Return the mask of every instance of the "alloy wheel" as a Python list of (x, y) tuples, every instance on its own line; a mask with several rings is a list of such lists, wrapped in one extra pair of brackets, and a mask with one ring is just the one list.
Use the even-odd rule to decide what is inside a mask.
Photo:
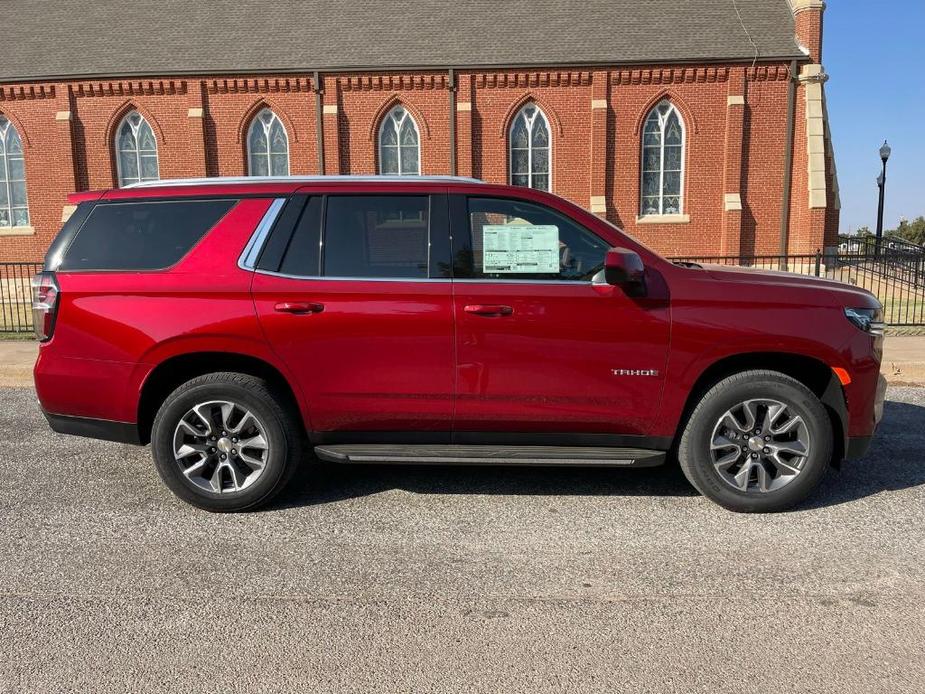
[(738, 491), (766, 493), (778, 490), (790, 483), (802, 472), (811, 450), (810, 434), (805, 421), (787, 404), (773, 399), (753, 399), (742, 402), (726, 411), (718, 420), (713, 430), (710, 447), (713, 466), (723, 481)]
[(270, 450), (264, 425), (257, 416), (237, 403), (226, 401), (209, 401), (192, 406), (180, 419), (175, 430), (173, 447), (175, 460), (185, 478), (196, 487), (212, 493), (225, 494), (239, 492), (253, 485), (261, 476), (266, 466)]

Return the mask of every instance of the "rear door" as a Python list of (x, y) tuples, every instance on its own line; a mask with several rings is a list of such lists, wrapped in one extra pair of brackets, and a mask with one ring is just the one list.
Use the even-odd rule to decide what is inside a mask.
[(647, 434), (660, 400), (669, 338), (668, 296), (652, 278), (653, 293), (647, 299), (629, 298), (621, 289), (603, 283), (601, 270), (610, 242), (568, 216), (544, 204), (511, 198), (453, 195), (450, 199), (454, 256), (457, 260), (453, 284), (457, 332), (457, 411), (454, 430), (457, 442), (500, 439), (485, 433), (532, 434), (527, 440), (569, 443), (590, 442), (595, 439), (581, 439), (580, 434), (611, 434), (617, 436), (641, 436)]
[(403, 187), (401, 193), (299, 195), (288, 201), (265, 247), (251, 286), (259, 319), (271, 346), (293, 371), (307, 400), (316, 441), (358, 440), (366, 433), (371, 440), (401, 439), (405, 432), (430, 432), (430, 436), (411, 438), (433, 442), (448, 441), (452, 424), (454, 385), (453, 332), (446, 195)]

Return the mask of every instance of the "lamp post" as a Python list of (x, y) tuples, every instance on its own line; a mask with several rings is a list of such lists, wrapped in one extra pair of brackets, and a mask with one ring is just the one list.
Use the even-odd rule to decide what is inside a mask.
[(883, 229), (883, 220), (885, 189), (886, 175), (886, 166), (891, 153), (891, 148), (885, 140), (879, 151), (882, 163), (882, 171), (878, 177), (877, 181), (879, 189), (879, 197), (877, 223), (876, 233), (875, 250), (876, 255), (879, 256), (880, 252)]

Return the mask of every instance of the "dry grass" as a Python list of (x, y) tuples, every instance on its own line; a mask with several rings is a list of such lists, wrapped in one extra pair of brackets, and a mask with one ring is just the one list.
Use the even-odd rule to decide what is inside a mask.
[(0, 334), (9, 335), (14, 335), (18, 333), (32, 334), (32, 316), (31, 303), (16, 303), (14, 304), (3, 304), (0, 308)]

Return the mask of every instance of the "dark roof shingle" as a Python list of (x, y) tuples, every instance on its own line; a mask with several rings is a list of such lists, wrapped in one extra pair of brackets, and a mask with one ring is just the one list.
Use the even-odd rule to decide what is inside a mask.
[(255, 73), (376, 68), (526, 67), (753, 59), (757, 45), (759, 59), (800, 57), (794, 37), (794, 21), (787, 0), (527, 0), (477, 0), (454, 2), (419, 0), (319, 2), (315, 1), (259, 2), (252, 0), (118, 0), (6, 0), (4, 40), (0, 41), (0, 81), (61, 77)]

